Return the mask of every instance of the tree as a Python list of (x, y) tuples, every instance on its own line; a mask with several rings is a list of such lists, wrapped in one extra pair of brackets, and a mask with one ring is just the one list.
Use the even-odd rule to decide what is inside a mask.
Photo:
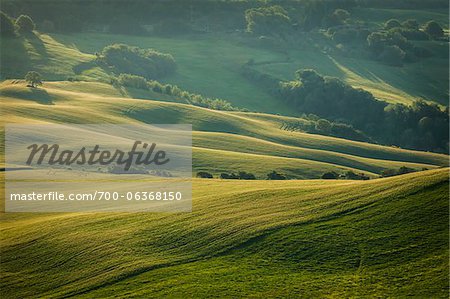
[(374, 53), (378, 53), (382, 51), (384, 46), (386, 43), (387, 38), (385, 34), (378, 32), (372, 32), (367, 38), (367, 42), (368, 46)]
[(394, 19), (391, 19), (386, 22), (384, 27), (386, 28), (384, 29), (390, 29), (400, 27), (402, 27), (402, 25), (398, 20)]
[(240, 171), (238, 174), (238, 175), (240, 179), (249, 180), (255, 180), (256, 178), (254, 174), (245, 172), (246, 171)]
[(0, 11), (0, 32), (1, 36), (15, 36), (15, 26), (13, 22), (9, 16), (4, 13)]
[(324, 119), (320, 119), (316, 122), (315, 127), (315, 128), (318, 132), (323, 133), (329, 133), (331, 129), (331, 124), (328, 120)]
[(337, 22), (342, 23), (343, 23), (350, 17), (350, 13), (347, 10), (343, 9), (337, 9), (332, 13), (333, 18), (335, 18)]
[(286, 178), (285, 176), (281, 174), (276, 172), (277, 171), (272, 171), (272, 172), (267, 174), (267, 179), (270, 180), (285, 180)]
[(207, 172), (201, 171), (199, 172), (198, 172), (196, 176), (199, 178), (213, 178), (213, 175)]
[(410, 29), (418, 30), (419, 28), (419, 24), (416, 20), (412, 19), (409, 19), (405, 21), (402, 24), (403, 27)]
[(297, 70), (295, 74), (297, 79), (302, 82), (302, 84), (306, 86), (307, 87), (312, 86), (310, 87), (316, 86), (320, 86), (322, 85), (324, 81), (323, 77), (314, 70), (312, 69), (299, 69), (301, 70)]
[(29, 71), (26, 75), (25, 78), (26, 82), (28, 82), (30, 86), (34, 88), (35, 87), (43, 84), (41, 77), (41, 75), (37, 72), (33, 71)]
[(333, 171), (329, 172), (327, 172), (322, 175), (321, 178), (324, 179), (337, 179), (339, 177), (337, 173)]
[(286, 10), (280, 6), (275, 5), (268, 7), (252, 8), (245, 11), (245, 17), (247, 24), (247, 32), (252, 33), (258, 35), (279, 35), (288, 32), (290, 28), (292, 28), (291, 20)]
[(29, 16), (25, 15), (21, 15), (17, 18), (16, 22), (19, 32), (24, 33), (31, 33), (35, 28), (35, 24), (31, 18)]
[(426, 23), (424, 29), (430, 36), (435, 37), (442, 37), (444, 34), (442, 27), (435, 21), (434, 22), (433, 20)]
[(384, 62), (389, 65), (394, 66), (402, 66), (403, 64), (403, 60), (405, 57), (406, 53), (399, 47), (395, 45), (391, 46), (388, 46), (384, 47), (384, 49), (379, 58)]

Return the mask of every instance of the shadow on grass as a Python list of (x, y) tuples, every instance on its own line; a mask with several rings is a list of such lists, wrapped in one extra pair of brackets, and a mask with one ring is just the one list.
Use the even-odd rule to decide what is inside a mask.
[(34, 101), (40, 104), (47, 105), (54, 105), (53, 97), (44, 89), (35, 87), (30, 87), (28, 86), (24, 89), (19, 90), (15, 89), (5, 89), (1, 91), (1, 96), (15, 98), (19, 99), (26, 100)]
[(32, 33), (26, 33), (28, 34), (24, 35), (25, 39), (27, 40), (44, 62), (48, 60), (48, 56), (47, 51), (43, 42), (42, 41), (36, 34)]
[(0, 61), (1, 77), (2, 79), (15, 78), (19, 78), (23, 77), (30, 68), (30, 59), (28, 53), (24, 44), (26, 40), (22, 37), (2, 37), (0, 44)]

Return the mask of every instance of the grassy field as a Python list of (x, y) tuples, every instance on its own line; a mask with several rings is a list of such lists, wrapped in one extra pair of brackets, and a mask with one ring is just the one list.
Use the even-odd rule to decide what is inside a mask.
[(326, 297), (379, 296), (448, 298), (448, 208), (448, 168), (395, 177), (362, 182), (354, 181), (244, 181), (194, 180), (193, 212), (174, 214), (27, 214), (13, 213), (1, 214), (1, 296), (7, 298), (80, 296), (85, 298), (118, 296), (123, 298), (142, 297), (224, 297)]
[[(42, 34), (35, 32), (36, 34), (16, 39), (3, 39), (1, 44), (4, 77), (13, 78), (21, 78), (31, 69), (41, 72), (46, 80), (65, 80), (69, 77), (76, 77), (81, 80), (109, 82), (109, 73), (94, 62), (96, 52), (101, 52), (104, 46), (114, 43), (123, 43), (144, 48), (151, 48), (172, 54), (177, 62), (178, 68), (175, 74), (161, 80), (166, 83), (174, 84), (186, 90), (207, 96), (226, 99), (236, 106), (255, 111), (288, 115), (293, 115), (292, 109), (243, 77), (239, 73), (240, 66), (251, 59), (258, 64), (259, 70), (285, 80), (292, 80), (296, 70), (302, 68), (313, 68), (325, 75), (338, 77), (353, 86), (368, 90), (381, 100), (408, 104), (414, 100), (422, 98), (429, 101), (446, 104), (448, 98), (447, 73), (448, 57), (448, 42), (428, 41), (421, 44), (435, 53), (433, 57), (414, 63), (407, 64), (401, 68), (387, 66), (371, 60), (345, 57), (337, 55), (332, 57), (321, 49), (327, 44), (320, 38), (312, 36), (302, 41), (301, 46), (292, 46), (282, 50), (251, 47), (231, 34), (210, 34), (172, 38), (168, 38), (90, 33), (76, 34)], [(430, 12), (429, 17), (434, 17)]]
[(444, 155), (407, 150), (305, 133), (281, 130), (281, 123), (289, 118), (265, 114), (217, 111), (179, 103), (125, 98), (110, 85), (98, 83), (66, 82), (46, 83), (43, 88), (35, 89), (26, 88), (23, 81), (5, 81), (0, 87), (2, 106), (2, 116), (9, 122), (76, 123), (190, 123), (193, 127), (193, 153), (194, 171), (209, 171), (218, 176), (221, 172), (237, 172), (241, 170), (254, 173), (259, 178), (265, 178), (267, 173), (274, 170), (284, 173), (293, 178), (319, 178), (324, 172), (331, 171), (342, 173), (347, 170), (364, 173), (373, 178), (384, 169), (396, 169), (405, 166), (419, 170), (423, 168), (429, 169), (448, 165), (448, 157)]
[[(214, 179), (192, 178), (192, 213), (4, 213), (5, 171), (0, 171), (0, 298), (7, 298), (248, 298), (449, 298), (449, 155), (417, 151), (283, 129), (285, 125), (307, 121), (286, 104), (240, 74), (240, 67), (252, 59), (254, 69), (283, 80), (292, 80), (297, 69), (312, 68), (324, 75), (337, 77), (354, 87), (363, 88), (384, 102), (409, 104), (418, 99), (449, 105), (448, 43), (441, 41), (413, 42), (434, 52), (432, 57), (398, 67), (387, 66), (373, 60), (343, 56), (326, 48), (336, 46), (321, 30), (302, 34), (290, 45), (261, 45), (264, 39), (252, 39), (238, 32), (197, 33), (169, 37), (120, 35), (89, 32), (65, 34), (35, 32), (14, 38), (0, 37), (1, 80), (0, 85), (0, 135), (4, 141), (6, 123), (41, 124), (192, 124), (192, 172), (206, 171), (214, 175)], [(238, 108), (247, 108), (250, 112), (213, 110), (192, 105), (170, 95), (111, 85), (111, 72), (96, 63), (96, 54), (111, 43), (122, 43), (172, 54), (177, 62), (177, 72), (158, 81), (177, 85), (183, 90), (209, 97), (225, 99)], [(408, 10), (355, 8), (350, 11), (353, 20), (364, 20), (371, 28), (379, 28), (388, 19), (415, 19), (422, 23), (432, 19), (439, 21), (448, 33), (448, 12), (444, 10)], [(7, 171), (8, 178), (27, 180), (45, 177), (52, 183), (73, 178), (66, 169), (58, 169), (53, 174), (44, 169), (31, 173), (26, 170)], [(73, 142), (88, 139), (116, 145), (129, 139), (85, 131), (73, 138)], [(321, 180), (321, 175), (333, 171), (341, 174), (350, 171), (367, 176), (370, 180)], [(30, 89), (22, 79), (30, 69), (43, 74), (44, 86)], [(79, 189), (88, 192), (97, 179), (104, 179), (104, 173), (83, 171), (83, 176), (75, 180), (90, 182)], [(252, 172), (258, 180), (218, 180), (220, 173)], [(418, 172), (380, 179), (383, 170), (410, 167)], [(32, 129), (20, 132), (30, 140), (40, 140), (52, 133)], [(288, 180), (266, 180), (268, 174), (274, 170), (287, 176)], [(5, 168), (5, 143), (0, 141), (0, 167)], [(128, 175), (118, 175), (110, 184), (127, 179)]]

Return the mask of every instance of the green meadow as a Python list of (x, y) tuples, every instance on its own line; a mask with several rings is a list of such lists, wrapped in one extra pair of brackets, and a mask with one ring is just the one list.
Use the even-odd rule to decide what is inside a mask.
[[(15, 25), (15, 36), (3, 34), (6, 24), (1, 14), (0, 61), (0, 135), (4, 138), (6, 124), (192, 124), (192, 213), (4, 213), (6, 164), (4, 140), (0, 144), (1, 185), (0, 242), (0, 298), (439, 298), (449, 298), (449, 175), (448, 134), (449, 63), (448, 52), (448, 5), (439, 0), (424, 3), (412, 1), (373, 3), (361, 1), (296, 1), (279, 3), (253, 0), (196, 2), (152, 4), (142, 2), (103, 5), (93, 0), (91, 9), (71, 1), (33, 3), (29, 1), (4, 0), (2, 9)], [(375, 124), (351, 122), (346, 113), (334, 118), (301, 110), (318, 108), (320, 97), (331, 96), (309, 83), (318, 79), (339, 85), (339, 97), (373, 96), (374, 105), (362, 110), (381, 109)], [(145, 49), (171, 55), (177, 67), (170, 73), (152, 77), (119, 68), (157, 61)], [(360, 33), (365, 30), (380, 35), (385, 48), (375, 57), (365, 39), (340, 43), (333, 39), (333, 29)], [(421, 40), (408, 40), (385, 28), (389, 19), (418, 21), (413, 33), (427, 36)], [(125, 43), (129, 52), (120, 53), (123, 65), (108, 63), (105, 46)], [(385, 49), (400, 52), (402, 65), (385, 63)], [(250, 172), (256, 179), (220, 179), (220, 174)], [(291, 94), (280, 92), (266, 80), (290, 82)], [(385, 141), (375, 134), (391, 121), (392, 138)], [(428, 24), (431, 19), (442, 25), (442, 36), (431, 35)], [(28, 14), (36, 24), (26, 33), (20, 15)], [(37, 72), (44, 84), (31, 88), (29, 71)], [(242, 74), (245, 66), (255, 72), (256, 80)], [(129, 86), (121, 81), (120, 74), (131, 73)], [(270, 179), (272, 170), (284, 176), (284, 180)], [(14, 170), (15, 177), (26, 176), (28, 170)], [(295, 71), (311, 69), (302, 80)], [(347, 129), (345, 137), (332, 130), (338, 127)], [(61, 19), (61, 11), (71, 11), (73, 16)], [(116, 24), (131, 32), (113, 32)], [(147, 60), (132, 61), (137, 52)], [(212, 179), (197, 177), (202, 172), (212, 175)], [(47, 132), (35, 132), (37, 140)], [(104, 140), (114, 140), (111, 132)], [(85, 139), (101, 137), (85, 134)], [(302, 107), (303, 101), (314, 104)]]
[(89, 214), (3, 214), (1, 231), (2, 269), (1, 289), (2, 297), (12, 298), (37, 297), (55, 298), (76, 296), (82, 298), (127, 297), (193, 297), (340, 297), (446, 297), (448, 292), (448, 168), (365, 182), (331, 181), (255, 181), (194, 180), (193, 213), (165, 214), (152, 213), (130, 214), (111, 213)]

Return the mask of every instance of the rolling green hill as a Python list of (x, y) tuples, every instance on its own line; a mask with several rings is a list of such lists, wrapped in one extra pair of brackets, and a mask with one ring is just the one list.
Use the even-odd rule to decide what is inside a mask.
[(448, 237), (448, 191), (448, 168), (370, 181), (246, 181), (194, 180), (193, 213), (165, 214), (158, 213), (126, 214), (30, 214), (10, 213), (1, 215), (1, 295), (6, 298), (79, 296), (84, 298), (117, 296), (122, 297), (209, 297), (219, 295), (225, 297), (255, 296), (260, 297), (326, 297), (379, 296), (448, 298)]
[[(334, 19), (334, 7), (340, 1), (307, 1), (281, 2), (293, 22), (286, 23), (281, 15), (260, 16), (259, 23), (271, 28), (260, 34), (245, 32), (245, 8), (275, 5), (279, 2), (254, 0), (192, 2), (164, 1), (164, 5), (142, 1), (98, 1), (87, 4), (70, 0), (49, 2), (7, 0), (1, 9), (13, 17), (29, 13), (37, 25), (36, 30), (13, 37), (0, 36), (0, 135), (4, 141), (6, 124), (192, 124), (192, 173), (203, 171), (213, 174), (213, 179), (192, 178), (192, 212), (164, 213), (5, 213), (5, 177), (29, 182), (46, 176), (48, 183), (77, 181), (79, 192), (90, 192), (97, 179), (106, 187), (124, 181), (135, 180), (128, 188), (135, 189), (156, 178), (148, 175), (122, 174), (107, 178), (102, 169), (85, 168), (76, 179), (64, 168), (31, 171), (22, 169), (5, 170), (5, 142), (0, 142), (0, 298), (407, 298), (449, 298), (449, 155), (401, 148), (308, 133), (302, 130), (439, 152), (448, 150), (447, 114), (438, 108), (448, 105), (448, 9), (392, 9), (371, 7), (389, 5), (388, 1), (342, 1), (351, 18), (343, 21)], [(416, 20), (422, 25), (432, 18), (443, 25), (446, 36), (411, 42), (410, 49), (420, 47), (422, 54), (399, 58), (404, 66), (389, 66), (368, 49), (363, 31), (378, 31), (391, 18)], [(325, 76), (335, 76), (346, 90), (333, 98), (317, 92), (319, 99), (310, 105), (317, 107), (322, 98), (333, 99), (322, 105), (330, 110), (356, 111), (363, 125), (357, 126), (344, 116), (330, 114), (298, 115), (317, 111), (297, 109), (299, 103), (276, 96), (278, 80), (293, 80), (296, 70), (310, 68)], [(174, 55), (177, 67), (175, 72), (156, 78), (161, 84), (178, 85), (176, 94), (173, 88), (130, 76), (128, 85), (119, 80), (112, 70), (141, 67), (143, 51), (128, 64), (129, 53), (119, 52), (119, 64), (108, 64), (101, 50), (114, 42)], [(369, 123), (363, 112), (373, 110), (357, 101), (339, 101), (343, 98), (359, 99), (346, 84), (369, 91), (377, 100), (408, 105), (419, 99), (440, 104), (437, 108), (425, 105), (416, 113), (408, 113), (405, 105), (390, 120), (380, 102), (380, 117)], [(103, 132), (99, 134), (86, 130), (73, 133), (73, 144), (87, 139), (117, 145), (130, 140)], [(50, 136), (58, 143), (58, 136), (44, 130), (22, 129), (23, 140), (41, 140)], [(350, 171), (365, 176), (371, 180), (320, 179), (324, 173), (335, 172), (340, 175)], [(27, 87), (23, 79), (29, 70), (42, 73), (44, 85), (37, 88)], [(332, 31), (356, 27), (357, 37), (339, 44)], [(223, 111), (204, 108), (213, 106), (195, 99), (201, 96), (231, 102)], [(241, 171), (255, 174), (256, 180), (218, 179), (221, 173), (237, 173)], [(385, 170), (399, 171), (403, 166), (416, 172), (380, 179)], [(284, 174), (288, 180), (267, 180), (267, 174), (273, 171)], [(393, 137), (385, 140), (369, 134), (376, 129)], [(392, 6), (414, 6), (413, 2), (389, 1)], [(445, 7), (444, 0), (416, 6)], [(269, 90), (266, 75), (276, 79)], [(243, 65), (257, 74), (244, 75)], [(392, 46), (383, 40), (383, 51)], [(414, 139), (417, 132), (419, 142), (402, 142)], [(61, 133), (67, 138), (73, 131), (65, 131)], [(318, 129), (321, 122), (328, 130)]]
[(299, 132), (284, 131), (279, 123), (290, 119), (285, 117), (265, 114), (217, 111), (180, 103), (124, 98), (110, 85), (98, 83), (66, 82), (47, 82), (44, 88), (34, 89), (27, 88), (22, 81), (8, 81), (1, 84), (0, 88), (3, 118), (9, 122), (82, 123), (187, 123), (193, 124), (193, 153), (194, 171), (208, 171), (218, 176), (222, 172), (235, 172), (242, 171), (253, 172), (259, 178), (265, 178), (267, 173), (274, 170), (284, 173), (293, 178), (319, 178), (324, 172), (331, 171), (342, 173), (347, 170), (364, 173), (373, 178), (386, 169), (397, 169), (404, 166), (420, 170), (424, 168), (430, 169), (448, 165), (448, 157), (445, 155), (407, 150)]
[[(421, 99), (446, 105), (448, 97), (448, 74), (447, 70), (448, 60), (448, 42), (430, 41), (422, 42), (422, 46), (432, 51), (436, 55), (415, 63), (410, 63), (401, 68), (387, 66), (371, 60), (327, 53), (322, 49), (328, 46), (328, 42), (318, 35), (305, 36), (304, 40), (298, 40), (299, 44), (282, 49), (251, 46), (246, 40), (232, 34), (206, 35), (170, 38), (118, 35), (93, 33), (73, 34), (46, 34), (35, 32), (34, 35), (14, 39), (2, 38), (2, 76), (8, 78), (22, 78), (28, 70), (35, 70), (41, 72), (46, 80), (65, 80), (69, 77), (81, 80), (110, 82), (109, 72), (95, 63), (95, 53), (101, 52), (104, 46), (114, 43), (123, 43), (144, 48), (153, 48), (173, 55), (178, 65), (177, 73), (160, 81), (177, 85), (183, 89), (210, 97), (215, 97), (228, 100), (235, 106), (261, 112), (294, 115), (292, 109), (240, 75), (240, 67), (250, 60), (254, 61), (258, 70), (284, 80), (293, 80), (295, 71), (301, 68), (312, 68), (325, 75), (338, 77), (352, 86), (365, 89), (381, 100), (393, 103), (409, 104), (414, 100)], [(430, 13), (430, 20), (435, 15)]]

